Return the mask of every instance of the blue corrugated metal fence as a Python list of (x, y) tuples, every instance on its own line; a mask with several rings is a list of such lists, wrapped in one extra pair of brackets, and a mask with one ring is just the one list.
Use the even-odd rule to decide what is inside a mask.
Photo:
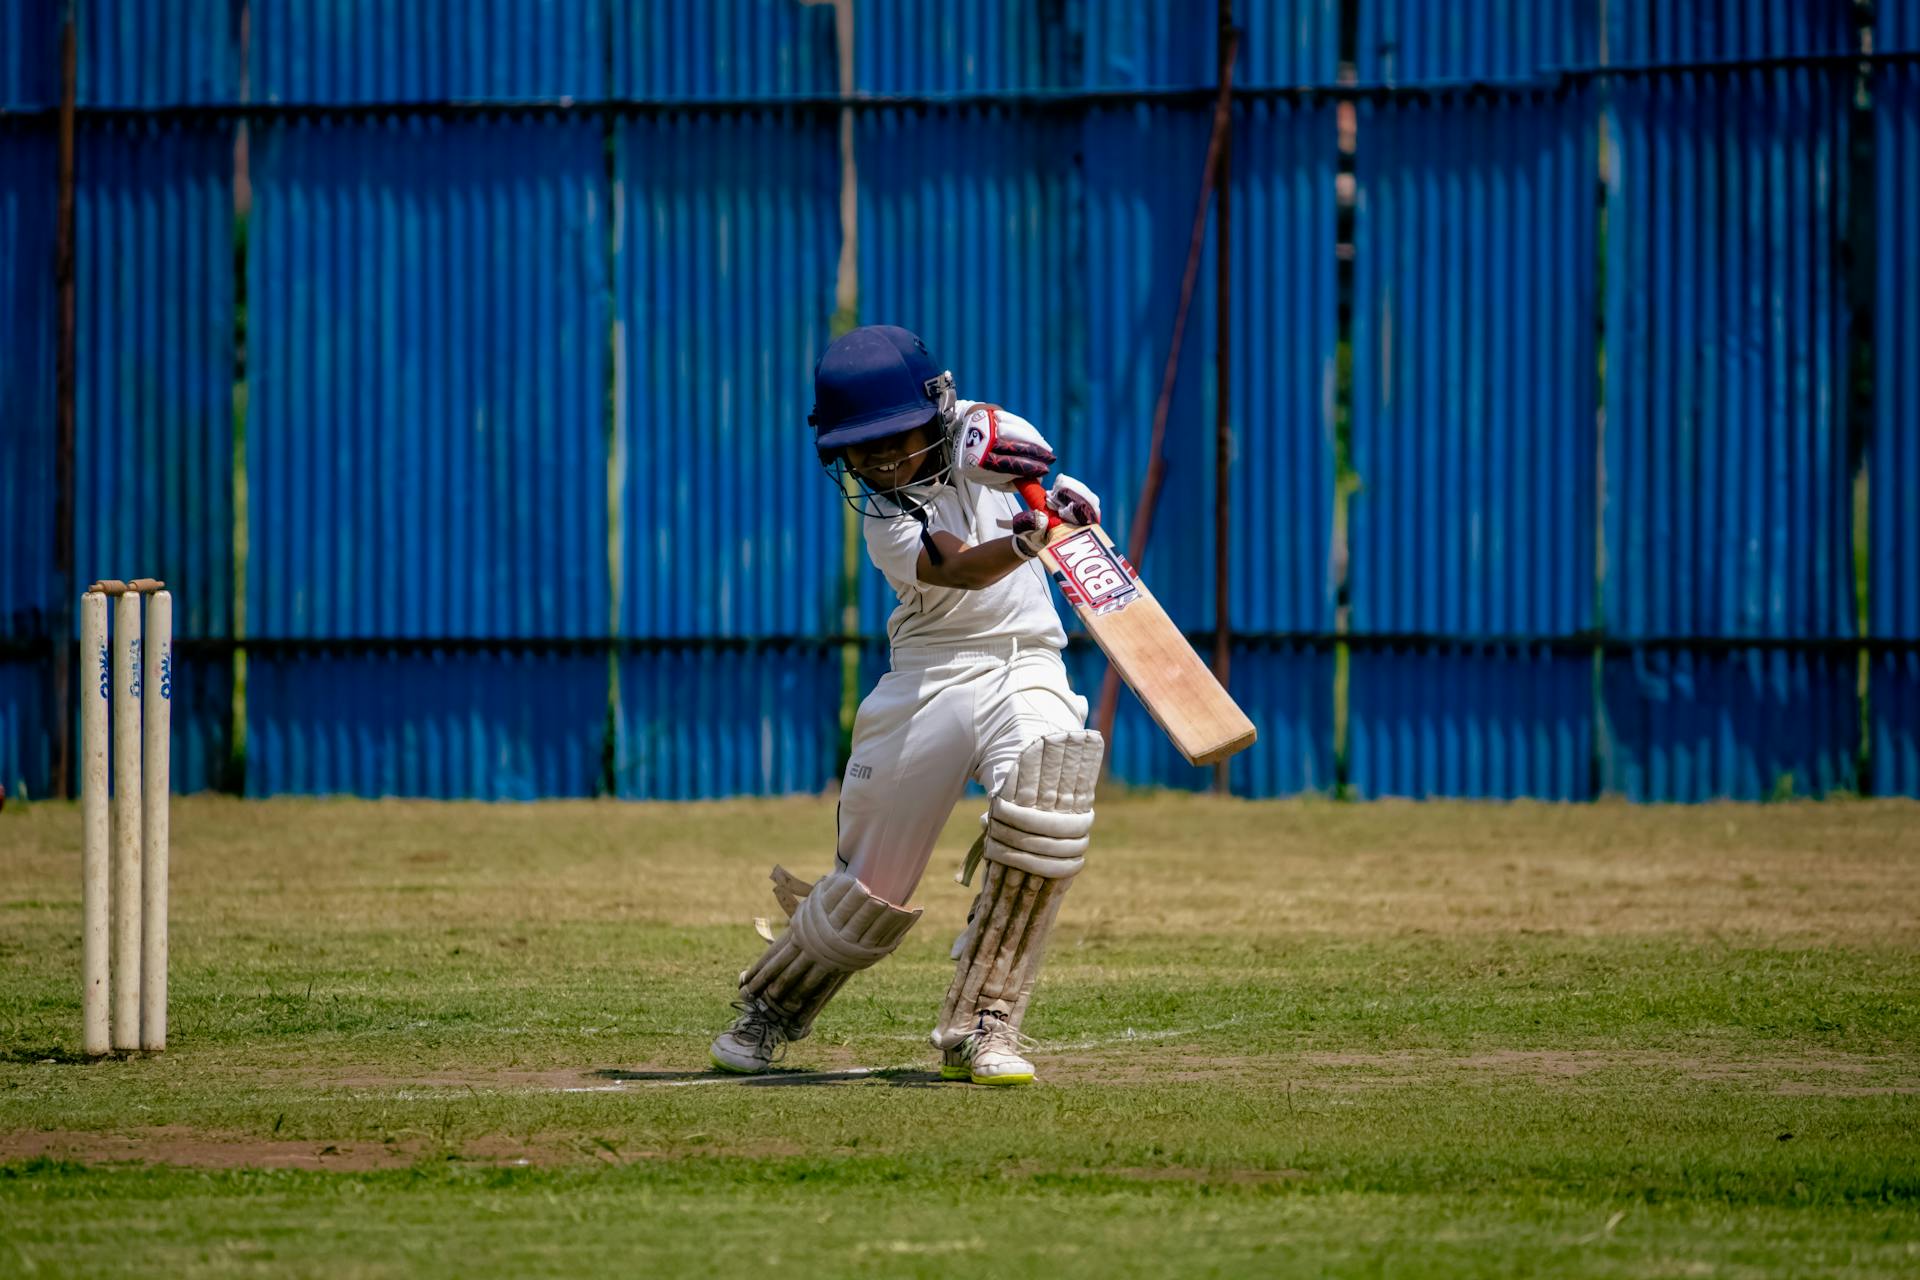
[[(1876, 396), (1868, 464), (1869, 533), (1868, 634), (1885, 646), (1874, 653), (1869, 674), (1870, 746), (1875, 790), (1920, 796), (1920, 225), (1920, 62), (1876, 68), (1872, 81), (1875, 198), (1872, 225), (1877, 269), (1873, 299), (1873, 364)], [(1873, 48), (1886, 52), (1920, 52), (1920, 0), (1880, 0)]]
[[(1214, 14), (1169, 0), (444, 2), (401, 7), (306, 0), (78, 0), (76, 581), (54, 575), (54, 189), (59, 6), (0, 3), (0, 782), (44, 791), (54, 764), (50, 663), (79, 583), (156, 572), (176, 588), (181, 658), (175, 776), (183, 790), (227, 784), (237, 717), (248, 793), (685, 797), (818, 790), (834, 778), (847, 652), (873, 672), (892, 596), (867, 565), (846, 579), (848, 522), (811, 455), (810, 366), (839, 324), (888, 320), (918, 328), (961, 385), (1039, 422), (1124, 534), (1137, 500), (1207, 142), (1218, 51)], [(1168, 476), (1142, 572), (1205, 650), (1215, 615), (1214, 506), (1231, 499), (1232, 686), (1263, 735), (1230, 769), (1236, 793), (1678, 798), (1858, 789), (1920, 794), (1920, 268), (1919, 0), (1881, 0), (1866, 78), (1852, 1), (1242, 0), (1231, 157), (1231, 493), (1215, 494), (1218, 215), (1211, 219), (1167, 427)], [(1124, 782), (1204, 786), (1127, 697), (1112, 752)], [(1851, 315), (1871, 315), (1872, 404), (1855, 403)], [(1872, 275), (1850, 274), (1841, 244), (1870, 202)], [(1856, 483), (1867, 488), (1867, 598), (1855, 599)], [(1078, 636), (1068, 662), (1090, 694), (1105, 662)]]
[[(1591, 657), (1566, 643), (1593, 625), (1596, 466), (1593, 362), (1593, 102), (1587, 91), (1512, 91), (1421, 100), (1392, 95), (1360, 109), (1351, 441), (1357, 484), (1349, 510), (1352, 660), (1348, 755), (1350, 779), (1360, 795), (1590, 795)], [(1445, 63), (1447, 73), (1501, 69)]]
[[(1679, 71), (1614, 83), (1606, 116), (1608, 201), (1607, 404), (1604, 617), (1609, 634), (1636, 640), (1716, 638), (1726, 647), (1608, 653), (1602, 674), (1605, 786), (1637, 798), (1763, 797), (1782, 788), (1817, 792), (1857, 786), (1858, 697), (1855, 655), (1825, 643), (1855, 637), (1850, 474), (1847, 463), (1846, 316), (1840, 267), (1853, 70), (1814, 65)], [(1699, 62), (1842, 52), (1853, 38), (1849, 5), (1828, 2), (1773, 12), (1755, 4), (1704, 5), (1687, 20), (1653, 22), (1645, 5), (1620, 8), (1609, 32), (1618, 58)]]
[(839, 651), (826, 640), (841, 629), (842, 515), (799, 428), (809, 411), (812, 361), (830, 339), (840, 238), (838, 156), (834, 134), (817, 119), (782, 107), (723, 113), (670, 112), (619, 121), (613, 133), (614, 444), (619, 506), (616, 586), (620, 635), (649, 641), (618, 655), (612, 789), (621, 796), (679, 798), (819, 789), (834, 773), (841, 675)]

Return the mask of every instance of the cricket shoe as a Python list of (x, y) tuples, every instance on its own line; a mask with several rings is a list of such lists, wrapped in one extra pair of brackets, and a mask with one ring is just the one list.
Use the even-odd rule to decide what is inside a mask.
[(1033, 1044), (1010, 1024), (1002, 1010), (990, 1007), (977, 1012), (975, 1029), (958, 1045), (944, 1051), (941, 1078), (948, 1080), (966, 1079), (977, 1085), (1024, 1085), (1034, 1083), (1034, 1065), (1023, 1055)]
[(791, 1037), (784, 1022), (776, 1011), (749, 996), (731, 1006), (740, 1014), (732, 1027), (715, 1038), (710, 1047), (710, 1056), (715, 1066), (724, 1071), (743, 1074), (754, 1074), (764, 1071), (783, 1056)]

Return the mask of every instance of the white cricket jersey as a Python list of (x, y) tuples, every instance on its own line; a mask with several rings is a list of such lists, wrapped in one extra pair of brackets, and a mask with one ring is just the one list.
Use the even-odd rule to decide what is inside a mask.
[[(1057, 649), (1065, 648), (1066, 637), (1054, 606), (1052, 588), (1037, 557), (990, 586), (975, 590), (939, 587), (919, 581), (917, 567), (922, 548), (921, 523), (910, 514), (888, 518), (865, 516), (861, 522), (868, 555), (893, 589), (899, 602), (887, 625), (891, 646), (959, 646), (984, 640), (1012, 640)], [(948, 531), (972, 546), (1009, 535), (1008, 522), (1026, 507), (1016, 493), (975, 484), (961, 476), (956, 460), (953, 476), (925, 508), (929, 529)], [(962, 421), (976, 402), (959, 401), (956, 408)]]

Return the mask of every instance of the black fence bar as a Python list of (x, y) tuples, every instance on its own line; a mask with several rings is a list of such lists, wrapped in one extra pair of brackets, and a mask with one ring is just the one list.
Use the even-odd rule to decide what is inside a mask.
[[(1874, 654), (1920, 652), (1920, 637), (1697, 636), (1507, 635), (1444, 635), (1428, 633), (1352, 633), (1328, 631), (1235, 631), (1230, 638), (1235, 648), (1346, 646), (1353, 650), (1541, 648), (1570, 653), (1657, 651), (1723, 652), (1754, 649)], [(255, 638), (175, 637), (174, 652), (183, 657), (217, 657), (243, 652), (258, 654), (517, 651), (625, 654), (696, 648), (724, 651), (888, 645), (885, 637), (850, 634), (811, 634), (738, 637), (307, 637)], [(29, 660), (50, 658), (57, 646), (53, 639), (43, 638), (0, 639), (0, 659)], [(1210, 652), (1216, 638), (1210, 629), (1183, 632), (1195, 649)], [(1068, 647), (1078, 650), (1094, 644), (1089, 636), (1071, 634)]]
[[(73, 638), (70, 598), (75, 565), (76, 433), (75, 152), (77, 77), (77, 34), (72, 3), (64, 8), (61, 39), (62, 88), (58, 116), (56, 199), (56, 242), (54, 268), (57, 313), (54, 570), (63, 601), (54, 611), (55, 635)], [(72, 755), (70, 699), (72, 645), (61, 645), (50, 651), (52, 701), (58, 712), (53, 727), (52, 784), (57, 795), (69, 792)]]
[[(1217, 94), (1217, 85), (905, 94), (874, 93), (696, 98), (572, 97), (509, 99), (433, 99), (350, 102), (245, 102), (142, 105), (79, 104), (76, 113), (84, 120), (261, 120), (312, 118), (464, 117), (525, 114), (586, 117), (595, 115), (732, 114), (781, 111), (835, 113), (844, 110), (999, 108), (1076, 110), (1092, 106), (1147, 104), (1207, 106)], [(1424, 95), (1549, 94), (1605, 79), (1806, 68), (1869, 68), (1920, 64), (1920, 50), (1785, 55), (1659, 63), (1570, 66), (1544, 69), (1534, 76), (1337, 82), (1235, 87), (1234, 98), (1255, 101), (1372, 99)], [(60, 108), (52, 105), (0, 107), (0, 119), (53, 118)]]

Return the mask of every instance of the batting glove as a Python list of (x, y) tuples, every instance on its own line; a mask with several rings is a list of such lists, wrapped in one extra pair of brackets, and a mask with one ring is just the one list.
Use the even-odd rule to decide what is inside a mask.
[(1100, 509), (1098, 498), (1083, 484), (1066, 475), (1058, 477), (1048, 497), (1047, 511), (1028, 509), (1016, 514), (1009, 523), (1016, 552), (1024, 558), (1033, 558), (1046, 545), (1051, 524), (1050, 515), (1058, 517), (1061, 523), (1071, 526), (1084, 526), (1099, 523)]
[(960, 426), (962, 470), (968, 479), (989, 487), (1007, 489), (1020, 482), (1044, 477), (1056, 459), (1052, 449), (1030, 422), (997, 406), (979, 405), (969, 411)]
[(1063, 473), (1056, 478), (1049, 495), (1048, 505), (1066, 524), (1080, 526), (1101, 523), (1100, 499), (1085, 484)]

